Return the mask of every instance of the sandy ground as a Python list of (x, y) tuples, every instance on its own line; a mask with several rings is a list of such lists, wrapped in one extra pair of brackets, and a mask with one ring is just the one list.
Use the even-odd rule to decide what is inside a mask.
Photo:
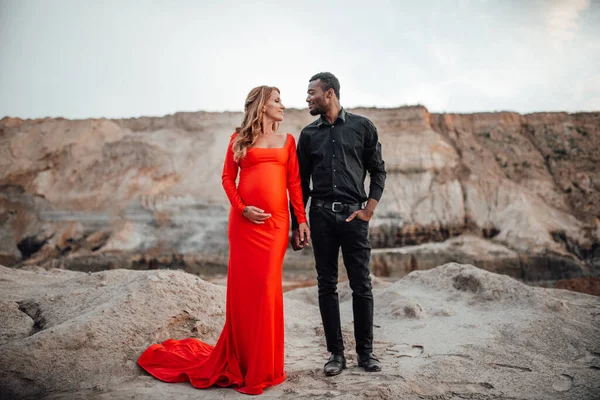
[[(340, 284), (341, 310), (348, 368), (338, 377), (326, 377), (321, 370), (327, 357), (314, 286), (289, 291), (285, 294), (287, 382), (265, 391), (261, 398), (496, 399), (600, 399), (600, 298), (564, 290), (528, 287), (509, 277), (490, 273), (472, 266), (451, 263), (428, 271), (416, 271), (393, 284), (374, 279), (375, 313), (375, 352), (383, 364), (382, 373), (368, 373), (356, 366), (352, 323), (351, 294), (346, 282)], [(0, 301), (9, 308), (15, 301), (22, 310), (25, 299), (38, 305), (38, 331), (26, 335), (17, 329), (19, 317), (15, 312), (0, 314), (12, 327), (1, 324), (0, 393), (13, 398), (85, 399), (224, 399), (248, 398), (230, 389), (197, 390), (187, 383), (167, 384), (152, 378), (134, 363), (147, 344), (171, 337), (196, 336), (214, 344), (223, 322), (224, 287), (205, 282), (192, 275), (174, 271), (108, 271), (95, 274), (84, 274), (65, 271), (15, 271), (3, 267), (0, 271)]]

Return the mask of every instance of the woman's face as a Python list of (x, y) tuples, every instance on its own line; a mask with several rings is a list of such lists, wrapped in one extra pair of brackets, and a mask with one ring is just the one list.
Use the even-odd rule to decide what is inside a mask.
[(283, 121), (283, 111), (285, 108), (281, 101), (279, 92), (277, 90), (273, 90), (265, 104), (265, 109), (264, 113), (265, 117), (266, 117), (275, 121)]

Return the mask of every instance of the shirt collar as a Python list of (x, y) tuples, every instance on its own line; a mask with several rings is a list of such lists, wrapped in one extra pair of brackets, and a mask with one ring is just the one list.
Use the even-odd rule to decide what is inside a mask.
[[(341, 120), (343, 124), (344, 123), (346, 122), (346, 116), (347, 114), (344, 108), (342, 107), (334, 123), (334, 124)], [(317, 123), (317, 127), (319, 127), (323, 124), (328, 125), (332, 125), (321, 115)]]

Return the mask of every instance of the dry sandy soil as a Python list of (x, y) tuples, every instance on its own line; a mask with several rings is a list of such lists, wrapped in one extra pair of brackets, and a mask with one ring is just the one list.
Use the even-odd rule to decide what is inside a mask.
[[(298, 288), (285, 293), (287, 382), (266, 391), (261, 398), (308, 399), (313, 398), (454, 399), (598, 399), (600, 395), (600, 298), (565, 290), (530, 287), (504, 275), (495, 274), (469, 265), (451, 263), (426, 271), (416, 271), (393, 283), (374, 278), (375, 314), (375, 352), (383, 363), (383, 372), (367, 373), (356, 366), (353, 348), (351, 294), (345, 282), (340, 284), (342, 318), (349, 368), (337, 377), (325, 377), (321, 369), (326, 356), (315, 287)], [(148, 345), (170, 338), (196, 337), (214, 344), (224, 321), (225, 288), (180, 271), (143, 271), (117, 270), (89, 273), (30, 267), (27, 271), (0, 267), (0, 398), (5, 399), (224, 399), (247, 398), (231, 389), (198, 390), (187, 384), (167, 384), (152, 378), (137, 366), (136, 359)]]

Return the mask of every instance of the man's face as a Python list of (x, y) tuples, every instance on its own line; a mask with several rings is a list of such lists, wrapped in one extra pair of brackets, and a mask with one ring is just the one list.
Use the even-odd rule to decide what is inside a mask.
[(327, 91), (323, 91), (323, 84), (320, 79), (318, 79), (310, 82), (307, 91), (308, 95), (306, 99), (308, 105), (309, 111), (311, 115), (318, 115), (326, 113), (330, 103), (332, 88)]

